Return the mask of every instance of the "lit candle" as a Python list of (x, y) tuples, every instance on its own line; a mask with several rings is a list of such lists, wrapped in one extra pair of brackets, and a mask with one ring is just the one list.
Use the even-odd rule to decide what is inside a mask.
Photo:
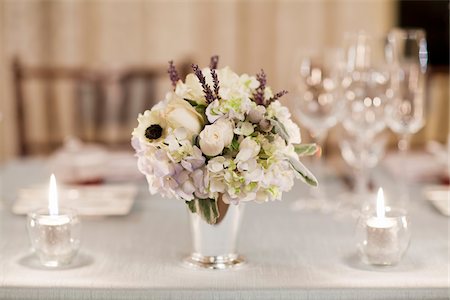
[(30, 237), (33, 248), (40, 259), (43, 265), (52, 267), (70, 263), (77, 251), (79, 246), (78, 229), (79, 222), (76, 215), (68, 213), (61, 213), (58, 206), (58, 196), (55, 176), (52, 174), (50, 178), (48, 205), (48, 209), (36, 212), (29, 215), (29, 221), (28, 225)]
[(367, 226), (367, 234), (366, 255), (369, 263), (382, 265), (389, 264), (398, 256), (398, 230), (397, 222), (391, 218), (387, 218), (385, 214), (385, 205), (383, 191), (381, 187), (378, 191), (376, 207), (376, 216), (368, 219), (366, 224)]

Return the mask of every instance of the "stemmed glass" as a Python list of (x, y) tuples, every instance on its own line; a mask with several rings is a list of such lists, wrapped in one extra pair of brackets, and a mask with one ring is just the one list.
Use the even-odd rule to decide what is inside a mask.
[[(355, 195), (359, 196), (362, 192), (366, 191), (366, 187), (370, 179), (367, 174), (367, 178), (359, 175), (362, 173), (370, 173), (369, 171), (376, 167), (381, 159), (384, 155), (387, 142), (387, 135), (382, 133), (373, 138), (371, 143), (363, 146), (354, 135), (350, 135), (344, 129), (342, 134), (340, 135), (338, 144), (343, 158), (344, 160), (352, 169), (355, 180), (351, 187), (355, 192), (355, 194), (348, 193), (344, 193), (341, 197), (338, 209), (338, 213), (350, 213), (355, 216), (359, 213), (358, 200), (354, 201), (348, 201), (349, 197), (351, 199)], [(366, 206), (367, 203), (363, 201), (362, 205)], [(363, 170), (367, 170), (367, 172), (360, 172)]]
[[(353, 147), (359, 151), (361, 159), (366, 160), (370, 157), (369, 153), (375, 136), (385, 129), (386, 125), (385, 120), (385, 107), (390, 98), (389, 91), (390, 76), (384, 60), (384, 43), (380, 40), (375, 39), (362, 32), (354, 34), (347, 34), (346, 38), (345, 57), (346, 67), (342, 81), (343, 95), (345, 106), (345, 115), (343, 119), (342, 124), (346, 131), (353, 139)], [(362, 162), (358, 169), (358, 173), (355, 177), (357, 180), (357, 188), (354, 194), (350, 196), (346, 195), (346, 206), (350, 206), (353, 209), (359, 210), (363, 204), (363, 200), (367, 198), (368, 190), (368, 173), (367, 162)]]
[[(396, 28), (389, 32), (387, 39), (386, 56), (391, 66), (391, 79), (390, 90), (393, 96), (386, 110), (386, 121), (391, 130), (400, 136), (398, 147), (401, 153), (405, 168), (404, 172), (408, 172), (407, 168), (408, 164), (406, 154), (410, 147), (411, 136), (419, 131), (425, 124), (426, 105), (425, 100), (425, 93), (426, 73), (428, 56), (426, 39), (424, 30), (418, 29), (400, 29)], [(409, 202), (409, 191), (407, 187), (407, 182), (405, 178), (400, 181), (401, 196), (400, 201), (407, 203)]]
[[(343, 108), (340, 85), (340, 68), (337, 64), (339, 52), (330, 49), (326, 54), (312, 56), (304, 55), (299, 55), (295, 64), (294, 77), (295, 90), (294, 91), (295, 107), (294, 111), (300, 121), (309, 131), (315, 143), (323, 148), (329, 129), (335, 126), (342, 116)], [(309, 198), (304, 198), (297, 201), (294, 205), (294, 210), (311, 209), (319, 209), (325, 211), (331, 209), (324, 193), (322, 174), (323, 169), (320, 164), (321, 163), (320, 156), (313, 159), (315, 174), (321, 182), (321, 187), (318, 189), (310, 189), (310, 193)]]
[(424, 31), (420, 29), (412, 29), (408, 30), (400, 29), (394, 29), (388, 34), (386, 52), (386, 56), (389, 62), (392, 66), (391, 75), (391, 90), (393, 94), (393, 99), (389, 104), (386, 111), (387, 123), (391, 130), (400, 136), (398, 147), (404, 154), (410, 147), (411, 136), (419, 131), (425, 125), (425, 114), (426, 110), (425, 101), (425, 76), (428, 57), (426, 40)]

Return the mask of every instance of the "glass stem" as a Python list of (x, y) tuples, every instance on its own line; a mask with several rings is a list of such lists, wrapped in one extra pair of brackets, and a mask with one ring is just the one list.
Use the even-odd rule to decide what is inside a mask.
[(358, 143), (358, 147), (361, 156), (359, 168), (358, 167), (355, 171), (355, 190), (356, 194), (361, 195), (366, 195), (368, 191), (368, 174), (366, 166), (366, 162), (368, 154), (368, 147), (366, 139), (362, 137), (360, 137)]
[(364, 195), (367, 193), (368, 179), (367, 172), (366, 168), (362, 166), (362, 167), (358, 169), (355, 173), (355, 190), (356, 194), (360, 195)]
[(398, 147), (402, 154), (404, 155), (410, 150), (411, 140), (411, 135), (409, 134), (403, 134), (400, 139), (398, 143)]
[(407, 174), (409, 173), (408, 162), (408, 158), (407, 156), (411, 146), (411, 135), (409, 134), (403, 134), (400, 139), (398, 143), (398, 147), (401, 154), (401, 158), (400, 158), (403, 162), (402, 166), (403, 168), (404, 174), (405, 175), (401, 176), (400, 183), (400, 193), (401, 193), (400, 197), (401, 205), (405, 206), (409, 204), (409, 194), (407, 178)]

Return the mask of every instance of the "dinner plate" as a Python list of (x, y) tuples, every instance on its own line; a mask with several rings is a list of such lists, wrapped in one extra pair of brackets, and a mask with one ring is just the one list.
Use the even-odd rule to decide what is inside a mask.
[[(101, 216), (124, 215), (128, 214), (131, 209), (138, 190), (136, 185), (130, 184), (105, 184), (103, 185), (91, 185), (87, 186), (77, 185), (62, 185), (58, 186), (58, 194), (59, 206), (74, 209), (82, 216)], [(47, 207), (48, 205), (48, 186), (40, 185), (33, 186), (19, 190), (17, 198), (12, 207), (12, 212), (21, 215), (26, 214), (37, 209)]]

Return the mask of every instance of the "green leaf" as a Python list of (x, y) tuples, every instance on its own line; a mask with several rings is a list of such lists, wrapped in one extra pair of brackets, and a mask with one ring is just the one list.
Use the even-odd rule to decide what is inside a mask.
[(214, 199), (195, 199), (190, 201), (186, 201), (186, 203), (191, 213), (196, 213), (205, 221), (209, 224), (215, 224), (219, 216), (218, 206), (217, 205), (217, 201)]
[(231, 143), (231, 148), (236, 151), (240, 150), (239, 149), (239, 144), (238, 140), (234, 137)]
[(286, 142), (288, 142), (290, 138), (284, 125), (275, 118), (273, 119), (270, 120), (270, 121), (274, 128), (275, 132), (276, 133), (280, 135)]
[(191, 213), (196, 213), (195, 201), (193, 200), (189, 201), (185, 201), (185, 203), (188, 207)]
[(199, 113), (203, 115), (205, 114), (206, 106), (202, 104), (199, 104), (195, 106), (195, 110)]
[(302, 180), (306, 183), (312, 186), (316, 187), (318, 186), (318, 182), (317, 180), (311, 172), (300, 162), (298, 158), (293, 156), (288, 155), (286, 156), (293, 169), (300, 175)]
[(320, 149), (317, 145), (313, 143), (314, 144), (304, 144), (294, 145), (295, 152), (300, 156), (307, 156), (314, 155)]
[(182, 98), (186, 101), (190, 103), (189, 104), (195, 107), (199, 105), (199, 103), (193, 100), (188, 99), (186, 98)]

